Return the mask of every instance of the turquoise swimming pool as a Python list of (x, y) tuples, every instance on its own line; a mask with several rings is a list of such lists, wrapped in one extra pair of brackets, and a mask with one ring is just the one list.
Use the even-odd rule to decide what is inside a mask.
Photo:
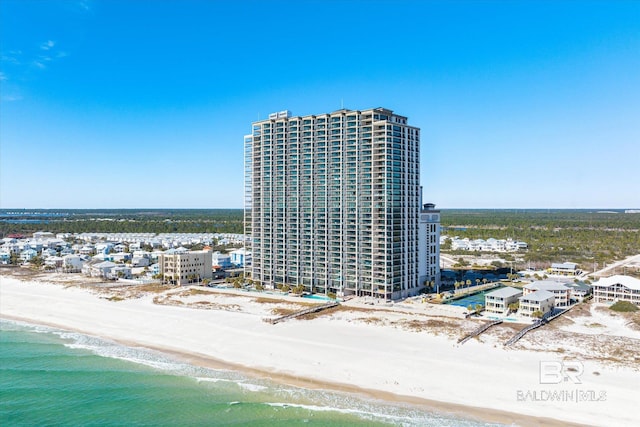
[(303, 295), (302, 298), (317, 300), (326, 301), (333, 301), (333, 300), (323, 295), (313, 294), (306, 294), (308, 295)]
[(459, 299), (445, 302), (445, 304), (459, 306), (467, 308), (469, 305), (473, 305), (474, 307), (479, 304), (483, 306), (485, 305), (485, 294), (501, 288), (502, 287), (497, 287), (484, 291)]

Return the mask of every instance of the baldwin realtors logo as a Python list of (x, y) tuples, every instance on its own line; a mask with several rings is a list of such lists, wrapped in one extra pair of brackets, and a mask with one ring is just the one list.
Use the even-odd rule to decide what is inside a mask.
[[(539, 384), (550, 386), (547, 388), (525, 390), (517, 390), (516, 401), (527, 402), (597, 402), (607, 400), (606, 391), (599, 391), (581, 387), (583, 383), (581, 379), (584, 373), (584, 366), (582, 362), (578, 361), (540, 361), (539, 368)], [(571, 387), (556, 387), (559, 385), (571, 385)]]

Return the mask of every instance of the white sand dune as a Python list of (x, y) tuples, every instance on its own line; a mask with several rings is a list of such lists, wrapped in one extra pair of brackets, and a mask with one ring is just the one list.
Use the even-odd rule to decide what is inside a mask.
[[(512, 350), (472, 340), (461, 347), (445, 336), (436, 336), (426, 331), (415, 332), (378, 324), (352, 321), (346, 317), (321, 317), (311, 320), (295, 320), (272, 325), (261, 321), (260, 316), (237, 310), (201, 310), (154, 304), (151, 297), (111, 302), (85, 289), (37, 282), (22, 282), (14, 278), (0, 277), (0, 316), (45, 324), (182, 355), (194, 363), (210, 360), (223, 362), (284, 381), (300, 380), (310, 385), (365, 392), (377, 397), (417, 403), (431, 403), (446, 411), (462, 411), (480, 418), (524, 425), (563, 425), (567, 423), (602, 425), (640, 425), (640, 413), (634, 409), (640, 400), (640, 373), (638, 369), (608, 366), (585, 360), (581, 383), (540, 384), (540, 361), (561, 361), (565, 354)], [(242, 305), (242, 298), (234, 298), (232, 303)], [(600, 399), (600, 401), (575, 401), (581, 399)], [(556, 392), (554, 399), (548, 392)]]

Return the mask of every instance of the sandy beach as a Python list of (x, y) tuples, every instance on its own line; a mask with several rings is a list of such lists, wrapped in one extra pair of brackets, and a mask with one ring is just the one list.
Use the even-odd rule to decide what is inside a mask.
[[(116, 298), (90, 288), (24, 280), (2, 275), (0, 279), (0, 317), (53, 326), (166, 352), (198, 365), (236, 368), (250, 374), (297, 385), (350, 391), (382, 399), (429, 406), (444, 412), (459, 413), (479, 419), (521, 425), (640, 425), (640, 414), (632, 410), (640, 399), (640, 360), (630, 360), (625, 363), (607, 362), (606, 358), (586, 357), (587, 349), (570, 350), (585, 340), (596, 339), (588, 323), (575, 322), (560, 328), (557, 335), (548, 331), (534, 334), (530, 342), (539, 346), (537, 350), (523, 348), (503, 349), (501, 335), (490, 335), (458, 346), (452, 328), (473, 329), (477, 324), (465, 321), (421, 306), (404, 310), (351, 308), (302, 320), (292, 320), (273, 325), (263, 321), (264, 317), (274, 317), (274, 304), (264, 298), (182, 288), (160, 293), (142, 293), (124, 298)], [(541, 383), (540, 363), (577, 362), (583, 371), (556, 384)], [(634, 352), (640, 344), (639, 334), (617, 320), (611, 330), (627, 351)], [(278, 307), (293, 310), (302, 304), (292, 299)], [(438, 322), (451, 323), (437, 334)], [(597, 323), (605, 328), (607, 320), (600, 316)], [(563, 342), (576, 335), (576, 341)]]

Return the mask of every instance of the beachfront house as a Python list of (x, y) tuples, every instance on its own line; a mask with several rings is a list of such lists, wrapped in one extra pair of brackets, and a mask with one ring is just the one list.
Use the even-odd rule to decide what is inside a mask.
[(628, 301), (640, 307), (640, 280), (633, 277), (621, 275), (615, 275), (610, 277), (601, 279), (593, 284), (594, 302), (609, 303), (620, 301)]
[(77, 272), (81, 271), (84, 264), (84, 261), (81, 256), (74, 254), (69, 254), (62, 257), (63, 259), (63, 267), (64, 271), (69, 272)]
[(28, 262), (34, 258), (39, 254), (36, 250), (28, 248), (30, 249), (28, 249), (23, 250), (20, 254), (20, 260), (23, 262)]
[(111, 271), (116, 265), (116, 264), (110, 261), (101, 262), (90, 264), (86, 264), (82, 269), (83, 273), (92, 277), (102, 277), (107, 278)]
[(0, 264), (1, 264), (5, 265), (10, 263), (11, 257), (11, 253), (8, 251), (3, 251), (1, 252), (0, 253)]
[(570, 297), (571, 303), (583, 301), (587, 296), (591, 295), (593, 291), (593, 287), (583, 282), (572, 282), (564, 284), (570, 289)]
[(119, 278), (128, 279), (132, 279), (132, 274), (131, 269), (129, 266), (122, 264), (117, 264), (104, 276), (108, 279), (115, 280)]
[(540, 312), (544, 315), (552, 311), (554, 307), (554, 302), (555, 298), (553, 293), (545, 290), (537, 290), (537, 291), (524, 295), (519, 298), (519, 306), (518, 313), (524, 317), (534, 317), (532, 313)]
[(2, 249), (3, 251), (15, 254), (19, 254), (23, 249), (21, 249), (19, 244), (17, 243), (6, 243), (2, 245)]
[(504, 315), (508, 313), (509, 307), (510, 304), (518, 302), (519, 297), (523, 296), (523, 292), (519, 289), (509, 287), (505, 287), (485, 294), (485, 308), (486, 312), (495, 314)]
[(44, 265), (47, 267), (56, 269), (62, 267), (63, 265), (64, 260), (62, 257), (56, 256), (48, 256), (44, 261)]
[(553, 294), (555, 298), (555, 307), (569, 307), (571, 303), (570, 293), (571, 294), (570, 288), (563, 283), (551, 280), (542, 280), (533, 282), (523, 287), (523, 295), (525, 296), (531, 293), (542, 290), (547, 291)]

